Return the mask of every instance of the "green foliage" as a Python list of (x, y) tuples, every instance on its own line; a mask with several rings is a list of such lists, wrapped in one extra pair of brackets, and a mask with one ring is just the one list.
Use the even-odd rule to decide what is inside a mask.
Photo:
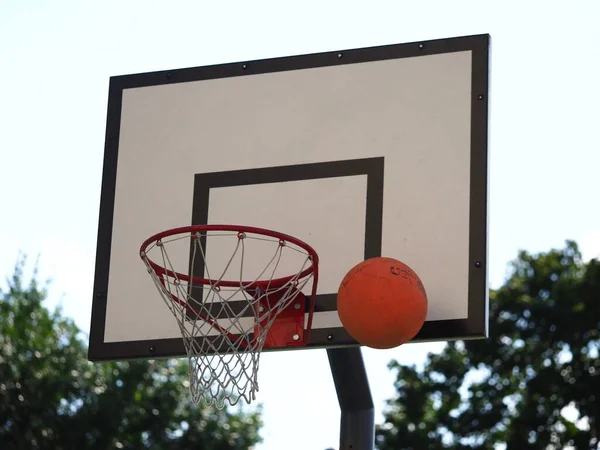
[(60, 311), (50, 312), (42, 304), (46, 296), (46, 287), (39, 285), (35, 275), (28, 285), (23, 284), (23, 259), (17, 266), (6, 291), (0, 291), (0, 449), (92, 449), (160, 449), (247, 450), (260, 440), (258, 434), (261, 425), (259, 412), (223, 411), (191, 403), (187, 388), (188, 369), (186, 363), (173, 360), (93, 364), (88, 362), (80, 331), (72, 321), (61, 316)]
[(575, 242), (567, 242), (565, 248), (535, 255), (522, 251), (512, 265), (512, 273), (504, 285), (490, 295), (490, 338), (486, 340), (453, 342), (441, 354), (429, 355), (422, 371), (392, 362), (391, 367), (397, 374), (396, 382), (397, 398), (389, 400), (384, 422), (377, 430), (377, 443), (380, 450), (420, 449), (559, 449), (567, 448), (584, 449), (599, 448), (600, 426), (600, 264), (596, 259), (584, 264)]

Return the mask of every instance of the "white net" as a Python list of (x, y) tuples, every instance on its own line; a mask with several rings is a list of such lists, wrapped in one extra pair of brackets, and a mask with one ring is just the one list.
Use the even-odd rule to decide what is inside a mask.
[[(257, 377), (260, 355), (267, 341), (269, 331), (279, 315), (288, 308), (305, 309), (304, 296), (314, 297), (316, 287), (315, 272), (316, 256), (303, 247), (280, 238), (250, 232), (215, 230), (192, 230), (161, 237), (142, 247), (141, 257), (162, 297), (178, 323), (189, 361), (190, 375), (190, 390), (194, 403), (203, 400), (206, 405), (214, 405), (220, 409), (227, 404), (234, 405), (242, 399), (249, 403), (254, 400), (258, 387)], [(313, 308), (309, 308), (303, 328), (310, 328)], [(291, 335), (291, 340), (300, 341), (307, 338), (307, 333)]]

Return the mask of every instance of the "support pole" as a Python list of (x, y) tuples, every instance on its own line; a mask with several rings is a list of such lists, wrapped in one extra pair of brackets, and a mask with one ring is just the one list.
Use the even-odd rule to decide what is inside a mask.
[(374, 406), (360, 347), (348, 347), (350, 348), (328, 349), (327, 351), (332, 374), (341, 411), (340, 434), (340, 445), (339, 450), (373, 450), (375, 437)]

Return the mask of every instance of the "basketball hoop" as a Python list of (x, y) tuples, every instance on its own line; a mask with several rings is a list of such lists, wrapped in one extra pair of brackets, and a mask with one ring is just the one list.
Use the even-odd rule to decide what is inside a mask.
[(258, 388), (257, 376), (260, 354), (264, 349), (302, 346), (307, 345), (312, 324), (318, 277), (318, 256), (312, 247), (300, 240), (282, 233), (259, 228), (233, 225), (196, 225), (167, 230), (150, 237), (141, 245), (140, 255), (162, 297), (177, 321), (189, 361), (191, 399), (197, 403), (202, 397), (206, 406), (215, 405), (221, 410), (226, 402), (233, 406), (243, 397), (248, 404), (254, 399)]

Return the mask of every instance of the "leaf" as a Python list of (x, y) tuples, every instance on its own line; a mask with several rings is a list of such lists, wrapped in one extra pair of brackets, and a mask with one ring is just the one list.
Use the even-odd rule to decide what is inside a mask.
[[(389, 400), (384, 422), (377, 429), (377, 445), (380, 450), (403, 449), (493, 449), (500, 444), (509, 449), (529, 449), (596, 448), (598, 444), (597, 430), (600, 424), (600, 332), (600, 265), (596, 259), (584, 264), (575, 242), (568, 241), (564, 248), (532, 255), (522, 250), (511, 264), (511, 274), (502, 287), (490, 293), (490, 339), (449, 343), (439, 355), (429, 355), (422, 371), (405, 367), (393, 360), (389, 367), (396, 372), (396, 397)], [(578, 424), (564, 418), (564, 412), (567, 405), (586, 420)]]
[(22, 278), (25, 261), (24, 257), (17, 262), (13, 275), (7, 279), (7, 288), (0, 291), (0, 449), (30, 449), (41, 448), (64, 449), (166, 449), (199, 448), (207, 450), (247, 450), (260, 441), (260, 409), (248, 412), (219, 411), (191, 403), (184, 382), (188, 376), (185, 362), (175, 360), (104, 363), (95, 365), (87, 361), (87, 349), (81, 339), (81, 331), (58, 310), (50, 312), (43, 305), (47, 289), (35, 277), (27, 282)]

